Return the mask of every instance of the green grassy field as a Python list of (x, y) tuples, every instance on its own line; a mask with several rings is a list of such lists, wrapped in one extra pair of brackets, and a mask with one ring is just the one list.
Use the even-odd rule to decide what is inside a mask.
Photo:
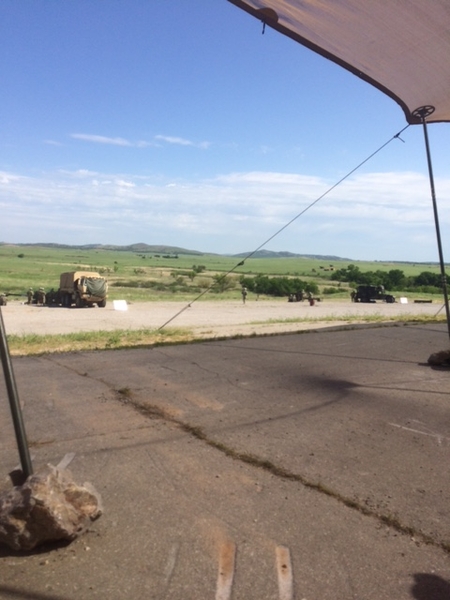
[[(350, 263), (358, 266), (361, 271), (401, 269), (408, 277), (426, 271), (439, 273), (438, 265), (424, 264), (354, 261), (317, 259), (309, 258), (251, 258), (246, 260), (242, 266), (237, 266), (242, 259), (230, 256), (179, 254), (175, 256), (117, 250), (62, 248), (30, 246), (0, 245), (0, 292), (11, 294), (10, 300), (24, 298), (28, 288), (58, 289), (60, 272), (82, 270), (97, 271), (106, 277), (110, 285), (109, 299), (124, 299), (130, 301), (178, 300), (195, 297), (201, 294), (213, 284), (215, 275), (227, 273), (232, 270), (230, 290), (219, 294), (213, 290), (207, 293), (207, 300), (240, 298), (239, 276), (244, 275), (258, 275), (298, 277), (303, 280), (316, 282), (320, 290), (331, 287), (337, 288), (340, 292), (333, 295), (333, 299), (348, 298), (349, 286), (329, 280), (334, 269), (346, 268)], [(190, 278), (194, 265), (204, 267), (204, 271)]]

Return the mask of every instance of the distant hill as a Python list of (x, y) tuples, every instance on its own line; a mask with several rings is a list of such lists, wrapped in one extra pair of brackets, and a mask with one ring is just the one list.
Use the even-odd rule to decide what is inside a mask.
[(181, 254), (201, 256), (205, 254), (205, 253), (173, 246), (159, 245), (150, 245), (143, 243), (138, 243), (125, 246), (115, 245), (90, 244), (84, 245), (71, 245), (52, 243), (30, 243), (8, 244), (4, 242), (0, 242), (0, 245), (7, 245), (21, 247), (31, 247), (35, 246), (51, 248), (86, 250), (103, 250), (126, 251), (141, 253)]
[[(35, 246), (53, 248), (85, 250), (103, 250), (126, 251), (142, 253), (179, 254), (201, 256), (206, 254), (211, 255), (217, 253), (207, 253), (173, 246), (163, 245), (151, 245), (144, 243), (137, 243), (125, 246), (115, 245), (94, 244), (78, 245), (71, 245), (52, 243), (28, 243), (10, 244), (0, 241), (0, 245), (7, 245), (21, 247), (31, 247)], [(276, 252), (265, 250), (260, 250), (252, 254), (252, 258), (308, 258), (331, 261), (346, 260), (352, 260), (330, 255), (321, 255), (299, 254), (284, 251)], [(246, 258), (252, 251), (242, 253), (226, 255), (238, 258)]]
[[(265, 259), (278, 258), (300, 258), (313, 259), (330, 262), (336, 261), (357, 262), (361, 262), (360, 259), (353, 259), (330, 255), (306, 254), (294, 253), (286, 251), (282, 251), (276, 252), (262, 249), (255, 252), (251, 251), (235, 254), (222, 254), (207, 252), (203, 252), (174, 246), (162, 245), (151, 245), (144, 243), (137, 243), (129, 245), (96, 244), (74, 245), (51, 243), (16, 243), (0, 242), (0, 246), (29, 247), (40, 247), (83, 250), (106, 250), (142, 253), (165, 254), (170, 255), (215, 256), (227, 256), (235, 258), (246, 258), (251, 254), (251, 258), (261, 258)], [(438, 261), (409, 261), (387, 260), (379, 260), (373, 259), (373, 263), (408, 264), (439, 265)]]
[[(353, 260), (348, 258), (344, 258), (332, 255), (322, 255), (300, 254), (293, 253), (285, 251), (276, 252), (265, 250), (260, 250), (252, 254), (252, 258), (306, 258), (323, 260), (332, 261), (337, 261), (341, 260), (346, 261)], [(233, 255), (234, 257), (239, 258), (244, 258), (248, 256), (252, 252), (246, 252)]]

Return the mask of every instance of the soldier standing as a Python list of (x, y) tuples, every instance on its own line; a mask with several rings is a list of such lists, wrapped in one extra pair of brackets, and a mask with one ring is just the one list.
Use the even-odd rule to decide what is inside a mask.
[(241, 292), (242, 294), (243, 304), (245, 304), (247, 295), (247, 288), (244, 286), (243, 285)]
[(45, 292), (44, 288), (41, 287), (37, 293), (36, 300), (37, 300), (37, 304), (44, 305), (45, 303)]
[(33, 289), (31, 288), (29, 288), (27, 294), (27, 304), (31, 305), (33, 298)]

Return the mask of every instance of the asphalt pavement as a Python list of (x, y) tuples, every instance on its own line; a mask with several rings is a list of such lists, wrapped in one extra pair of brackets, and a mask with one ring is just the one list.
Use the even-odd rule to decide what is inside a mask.
[[(76, 453), (69, 467), (78, 483), (91, 482), (102, 495), (105, 513), (72, 544), (49, 546), (25, 555), (0, 546), (0, 598), (39, 600), (138, 599), (353, 600), (448, 600), (450, 596), (450, 538), (448, 465), (450, 456), (450, 369), (431, 368), (426, 362), (429, 354), (449, 347), (446, 325), (425, 324), (327, 329), (303, 333), (128, 350), (49, 355), (12, 359), (35, 471), (47, 463), (55, 465), (68, 453)], [(9, 489), (8, 474), (19, 462), (5, 389), (1, 383), (0, 399), (2, 473), (0, 489)]]

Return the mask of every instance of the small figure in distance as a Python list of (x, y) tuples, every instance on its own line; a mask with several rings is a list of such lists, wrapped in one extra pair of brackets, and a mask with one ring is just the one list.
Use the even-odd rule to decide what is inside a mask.
[(242, 288), (241, 292), (242, 296), (243, 304), (245, 304), (247, 295), (247, 288), (244, 286), (242, 286)]
[(40, 305), (44, 305), (45, 303), (45, 291), (43, 287), (41, 287), (35, 294), (36, 300), (36, 304)]

